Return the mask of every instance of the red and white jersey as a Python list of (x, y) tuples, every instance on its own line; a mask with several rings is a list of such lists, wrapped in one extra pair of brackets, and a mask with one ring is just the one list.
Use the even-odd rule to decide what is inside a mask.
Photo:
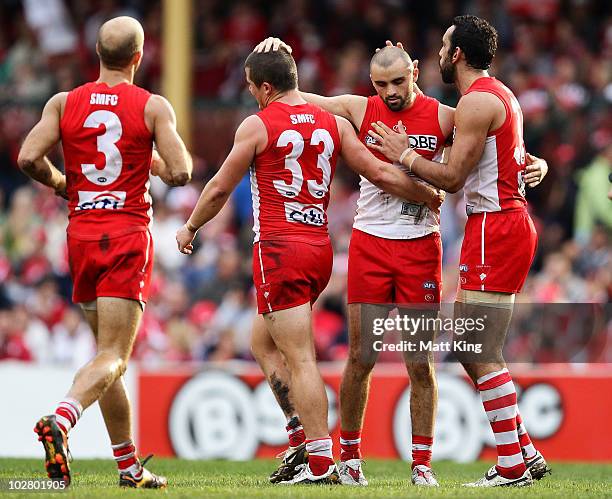
[(526, 206), (524, 177), (525, 167), (525, 148), (523, 138), (523, 115), (518, 101), (510, 89), (493, 77), (483, 77), (476, 80), (467, 90), (466, 94), (477, 91), (495, 94), (503, 102), (506, 112), (506, 118), (501, 127), (494, 131), (488, 133), (482, 157), (474, 169), (468, 175), (464, 188), (467, 213), (495, 212)]
[[(410, 202), (387, 193), (370, 182), (361, 176), (360, 195), (354, 224), (354, 228), (375, 236), (390, 239), (409, 239), (418, 238), (439, 230), (439, 215), (431, 211), (423, 204)], [(368, 133), (372, 122), (381, 121), (398, 132), (399, 120), (401, 120), (409, 137), (410, 146), (422, 156), (430, 160), (441, 161), (444, 145), (446, 140), (440, 127), (438, 114), (439, 104), (437, 100), (419, 93), (410, 107), (398, 112), (391, 111), (379, 96), (368, 97), (366, 112), (359, 133), (359, 139), (366, 144), (377, 142)], [(370, 150), (377, 158), (389, 163), (387, 158), (376, 151)], [(401, 164), (395, 163), (398, 168), (405, 169)], [(415, 181), (424, 182), (414, 176)]]
[(250, 170), (254, 220), (255, 241), (278, 240), (319, 243), (328, 241), (326, 210), (329, 202), (329, 187), (334, 175), (341, 143), (335, 116), (311, 104), (305, 104), (292, 106), (279, 102), (274, 102), (257, 114), (266, 127), (268, 139), (266, 149), (256, 156)]
[(60, 126), (67, 181), (68, 206), (70, 210), (68, 232), (72, 237), (83, 239), (97, 239), (102, 235), (119, 235), (147, 229), (151, 219), (151, 201), (148, 190), (153, 136), (146, 126), (144, 116), (144, 108), (150, 96), (149, 92), (132, 84), (124, 83), (111, 87), (104, 83), (91, 82), (76, 88), (68, 94)]

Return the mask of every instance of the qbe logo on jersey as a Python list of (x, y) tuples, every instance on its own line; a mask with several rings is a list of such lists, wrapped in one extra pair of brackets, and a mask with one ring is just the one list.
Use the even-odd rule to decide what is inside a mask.
[(102, 192), (96, 191), (79, 191), (79, 200), (75, 210), (108, 209), (112, 210), (124, 208), (126, 196), (126, 191), (106, 191)]
[(304, 204), (296, 202), (284, 202), (286, 220), (289, 222), (297, 222), (309, 225), (322, 226), (325, 224), (325, 214), (323, 204)]

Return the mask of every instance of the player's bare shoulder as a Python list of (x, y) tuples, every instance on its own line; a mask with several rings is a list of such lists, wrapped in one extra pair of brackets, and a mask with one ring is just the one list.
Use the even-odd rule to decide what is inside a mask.
[(455, 108), (440, 103), (438, 110), (438, 117), (440, 128), (444, 136), (448, 138), (452, 133), (454, 125), (455, 119)]
[(176, 116), (173, 108), (169, 101), (164, 97), (158, 94), (151, 94), (144, 108), (145, 119), (145, 123), (149, 131), (153, 132), (155, 128), (155, 124), (158, 118), (166, 119), (173, 123), (176, 123)]
[(267, 147), (268, 139), (268, 135), (266, 127), (264, 123), (260, 117), (256, 115), (250, 115), (242, 121), (242, 122), (238, 127), (235, 134), (235, 142), (248, 141), (252, 143), (255, 147), (256, 154), (260, 153)]

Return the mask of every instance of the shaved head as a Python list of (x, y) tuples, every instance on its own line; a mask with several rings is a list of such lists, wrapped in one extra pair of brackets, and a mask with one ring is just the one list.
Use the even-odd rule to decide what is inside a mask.
[(98, 54), (103, 65), (107, 68), (113, 70), (120, 70), (125, 68), (130, 65), (135, 54), (142, 51), (144, 40), (144, 31), (141, 25), (136, 19), (126, 16), (122, 16), (111, 19), (103, 24), (98, 31), (97, 50)]
[(396, 46), (385, 46), (377, 52), (374, 55), (371, 60), (370, 68), (375, 65), (385, 68), (389, 67), (399, 60), (403, 61), (407, 67), (411, 67), (412, 61), (410, 57), (406, 51)]

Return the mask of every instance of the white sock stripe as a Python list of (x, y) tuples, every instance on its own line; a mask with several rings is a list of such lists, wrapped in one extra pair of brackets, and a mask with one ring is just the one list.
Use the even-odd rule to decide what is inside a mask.
[(61, 415), (56, 415), (56, 422), (61, 425), (65, 428), (67, 433), (72, 427), (72, 424), (69, 419)]
[(522, 453), (518, 453), (510, 456), (498, 456), (498, 466), (504, 468), (510, 468), (523, 463), (524, 461)]
[(356, 439), (348, 440), (341, 438), (340, 439), (340, 444), (343, 445), (347, 446), (350, 445), (356, 445), (361, 443), (361, 438)]
[(119, 444), (114, 445), (110, 445), (113, 450), (119, 450), (126, 447), (133, 445), (133, 441), (132, 440), (128, 440)]
[(480, 395), (483, 402), (485, 402), (499, 398), (510, 394), (515, 393), (514, 383), (511, 380), (498, 387), (488, 390), (480, 391)]
[(79, 417), (80, 417), (83, 411), (83, 408), (81, 404), (78, 400), (71, 398), (67, 398), (62, 401), (64, 403), (70, 404), (74, 409)]
[(332, 441), (330, 437), (327, 438), (319, 439), (311, 441), (306, 443), (306, 449), (309, 454), (315, 455), (326, 456), (331, 455), (332, 447)]
[(120, 456), (116, 456), (114, 457), (115, 461), (119, 462), (124, 461), (128, 459), (132, 458), (135, 456), (135, 452), (133, 452)]
[(507, 368), (504, 368), (504, 369), (487, 374), (477, 379), (477, 385), (479, 385), (499, 375), (504, 373), (508, 373), (508, 372)]
[(523, 435), (523, 434), (527, 433), (527, 432), (524, 425), (521, 422), (521, 424), (517, 426), (517, 431), (519, 435)]
[(302, 427), (301, 425), (297, 427), (292, 429), (287, 430), (288, 435), (291, 435), (299, 431), (303, 431), (303, 425)]
[(498, 432), (494, 434), (496, 445), (503, 445), (515, 443), (519, 443), (518, 435), (516, 431), (508, 431), (506, 432)]
[(412, 450), (415, 451), (428, 451), (432, 449), (432, 447), (431, 445), (421, 444), (412, 444)]
[(490, 422), (497, 422), (510, 419), (515, 418), (517, 410), (516, 404), (498, 409), (491, 410), (486, 412), (488, 418)]

